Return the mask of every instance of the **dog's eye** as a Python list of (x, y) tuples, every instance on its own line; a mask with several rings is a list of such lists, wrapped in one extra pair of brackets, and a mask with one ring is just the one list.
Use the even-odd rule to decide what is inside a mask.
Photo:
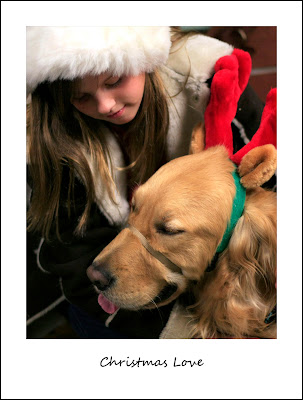
[(164, 225), (159, 225), (155, 228), (157, 229), (157, 233), (164, 235), (175, 235), (179, 234), (184, 233), (184, 230), (178, 229), (173, 229), (168, 227)]

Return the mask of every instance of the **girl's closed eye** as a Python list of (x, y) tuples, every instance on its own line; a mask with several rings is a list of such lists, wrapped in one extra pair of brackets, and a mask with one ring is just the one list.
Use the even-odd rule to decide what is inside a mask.
[(120, 85), (123, 79), (122, 77), (112, 77), (106, 84), (107, 87), (110, 88), (114, 88)]
[(90, 96), (89, 94), (84, 94), (78, 97), (75, 97), (71, 100), (76, 102), (78, 103), (82, 103), (80, 104), (84, 103), (89, 100)]

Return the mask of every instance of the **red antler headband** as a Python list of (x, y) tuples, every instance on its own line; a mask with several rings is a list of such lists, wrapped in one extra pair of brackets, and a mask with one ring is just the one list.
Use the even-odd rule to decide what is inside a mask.
[(229, 157), (235, 164), (239, 165), (244, 155), (254, 148), (266, 144), (273, 144), (276, 148), (276, 89), (272, 89), (268, 94), (262, 116), (260, 126), (250, 142), (233, 155), (233, 138), (231, 124), (236, 114), (238, 101), (248, 82), (251, 70), (251, 59), (248, 53), (239, 49), (235, 49), (231, 55), (220, 58), (215, 65), (215, 73), (211, 85), (211, 93), (210, 100), (205, 112), (205, 149), (209, 147), (221, 144), (225, 145), (229, 153)]
[[(204, 118), (205, 128), (205, 149), (217, 145), (223, 145), (227, 148), (230, 159), (237, 165), (239, 165), (243, 157), (253, 148), (267, 144), (273, 144), (276, 148), (276, 89), (272, 89), (267, 96), (266, 103), (263, 111), (260, 125), (252, 140), (236, 153), (233, 155), (233, 137), (231, 124), (236, 115), (238, 102), (241, 95), (247, 85), (251, 70), (251, 59), (248, 53), (236, 48), (231, 55), (220, 58), (215, 65), (215, 73), (211, 85), (211, 91), (210, 100), (205, 112)], [(225, 249), (232, 233), (234, 227), (242, 214), (244, 208), (246, 192), (240, 181), (238, 173), (234, 170), (233, 174), (236, 190), (231, 218), (221, 242), (216, 251), (217, 255)], [(213, 261), (206, 271), (210, 271), (214, 268), (216, 261)]]

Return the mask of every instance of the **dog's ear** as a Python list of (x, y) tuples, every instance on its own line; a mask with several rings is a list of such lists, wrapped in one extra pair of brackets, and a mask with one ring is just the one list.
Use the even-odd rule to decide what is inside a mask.
[[(261, 268), (264, 274), (271, 271), (273, 283), (275, 279), (274, 275), (276, 264), (276, 247), (277, 239), (276, 235), (277, 213), (276, 193), (271, 191), (266, 191), (261, 189), (257, 189), (247, 195), (244, 211), (242, 216), (238, 221), (234, 229), (228, 246), (229, 256), (236, 265), (236, 260), (243, 257), (247, 259), (249, 265), (256, 265), (256, 268)], [(240, 266), (243, 261), (239, 261)]]
[(196, 125), (193, 130), (189, 152), (189, 154), (195, 154), (203, 151), (205, 146), (205, 129), (204, 122), (201, 121), (201, 122)]
[(249, 189), (257, 187), (262, 185), (270, 179), (274, 174), (276, 170), (277, 166), (277, 151), (275, 147), (271, 144), (268, 144), (254, 148), (245, 155), (242, 160), (238, 168), (238, 171), (241, 178), (241, 182), (244, 187)]
[[(253, 192), (247, 200), (244, 213), (238, 222), (234, 230), (225, 255), (223, 255), (238, 277), (239, 282), (234, 281), (234, 292), (233, 301), (228, 306), (229, 312), (235, 315), (240, 315), (241, 310), (247, 306), (237, 301), (246, 297), (246, 304), (258, 304), (259, 312), (259, 320), (263, 321), (275, 304), (276, 284), (276, 250), (277, 246), (276, 225), (276, 201), (275, 192), (267, 191), (258, 192), (262, 189), (257, 189), (257, 192)], [(266, 329), (266, 324), (261, 324), (260, 329)], [(238, 295), (240, 289), (245, 295)]]

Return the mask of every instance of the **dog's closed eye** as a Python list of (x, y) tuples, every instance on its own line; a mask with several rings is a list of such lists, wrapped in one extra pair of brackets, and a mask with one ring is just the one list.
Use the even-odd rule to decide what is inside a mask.
[(175, 235), (180, 234), (186, 232), (182, 229), (179, 229), (171, 227), (162, 223), (163, 224), (158, 224), (156, 225), (156, 229), (157, 233), (164, 235)]

